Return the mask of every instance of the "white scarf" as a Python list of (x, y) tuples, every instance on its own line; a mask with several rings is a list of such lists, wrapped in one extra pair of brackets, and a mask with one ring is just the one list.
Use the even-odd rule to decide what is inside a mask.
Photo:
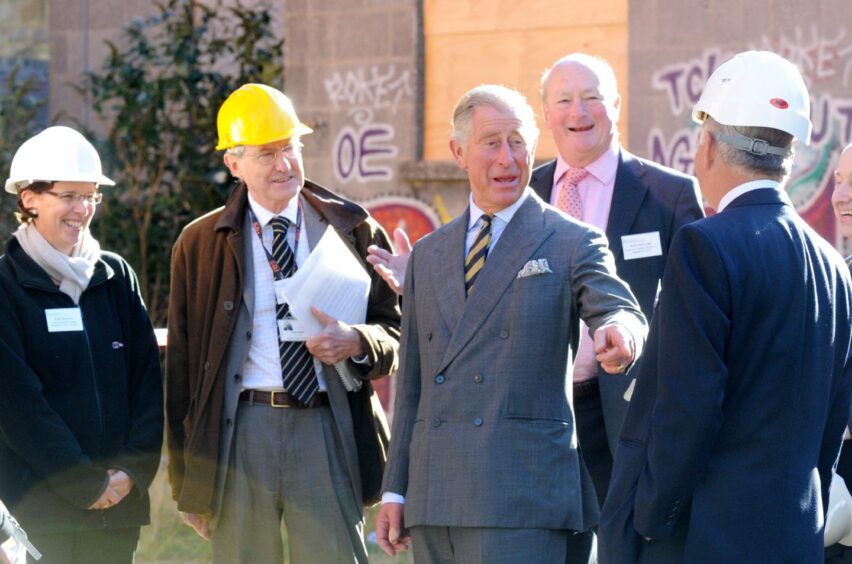
[(37, 263), (51, 278), (59, 287), (60, 291), (71, 297), (75, 304), (79, 304), (79, 300), (82, 293), (88, 286), (93, 275), (96, 263), (100, 257), (100, 247), (98, 241), (93, 238), (88, 227), (83, 232), (80, 242), (74, 246), (70, 256), (59, 251), (51, 245), (35, 227), (27, 223), (22, 223), (14, 234), (25, 253)]

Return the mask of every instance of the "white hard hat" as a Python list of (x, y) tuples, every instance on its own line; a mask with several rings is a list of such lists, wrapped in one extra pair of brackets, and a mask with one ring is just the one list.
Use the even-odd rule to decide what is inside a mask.
[(101, 185), (115, 185), (113, 181), (102, 174), (101, 161), (94, 147), (82, 134), (71, 128), (63, 126), (54, 126), (46, 129), (24, 142), (17, 150), (12, 160), (10, 174), (5, 184), (5, 191), (16, 195), (19, 190), (37, 181), (48, 181), (92, 182)]
[(843, 479), (835, 473), (832, 477), (824, 531), (824, 546), (830, 546), (836, 543), (840, 543), (846, 546), (852, 546), (852, 498)]
[(809, 144), (812, 125), (810, 118), (810, 101), (806, 85), (797, 67), (779, 55), (766, 51), (746, 51), (738, 54), (718, 67), (709, 78), (700, 97), (693, 110), (693, 120), (700, 124), (709, 116), (721, 124), (730, 126), (761, 127), (771, 128), (787, 132), (805, 144)]

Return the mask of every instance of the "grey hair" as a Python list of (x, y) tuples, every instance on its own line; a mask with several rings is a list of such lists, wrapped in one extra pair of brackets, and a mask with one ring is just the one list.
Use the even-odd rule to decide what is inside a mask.
[(489, 106), (500, 111), (514, 114), (521, 122), (520, 132), (530, 149), (537, 143), (539, 132), (535, 118), (535, 113), (523, 95), (517, 91), (500, 85), (486, 84), (476, 87), (464, 94), (454, 107), (452, 122), (452, 139), (463, 146), (467, 145), (471, 130), (472, 118), (475, 108), (482, 106)]
[(611, 65), (603, 58), (582, 53), (571, 53), (557, 60), (553, 65), (542, 72), (540, 83), (540, 93), (543, 101), (545, 98), (547, 83), (553, 70), (560, 66), (570, 63), (576, 63), (587, 67), (598, 79), (600, 85), (599, 89), (604, 98), (608, 100), (615, 99), (618, 95), (618, 85), (615, 73)]
[(226, 149), (225, 154), (233, 156), (239, 158), (244, 156), (246, 148), (244, 145), (236, 145), (236, 146)]
[(733, 126), (721, 124), (714, 120), (711, 116), (707, 116), (705, 123), (711, 133), (737, 137), (743, 136), (764, 141), (771, 147), (776, 147), (787, 150), (785, 155), (765, 154), (754, 154), (719, 140), (720, 153), (721, 157), (726, 164), (740, 169), (750, 174), (757, 174), (782, 182), (791, 172), (794, 154), (792, 147), (794, 139), (793, 135), (778, 129), (754, 126)]

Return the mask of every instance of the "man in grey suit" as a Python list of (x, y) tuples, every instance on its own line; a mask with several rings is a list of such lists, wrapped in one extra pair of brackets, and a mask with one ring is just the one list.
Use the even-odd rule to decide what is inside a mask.
[(571, 537), (596, 525), (599, 511), (590, 479), (579, 459), (572, 404), (571, 371), (582, 318), (594, 335), (597, 358), (608, 372), (619, 373), (631, 365), (643, 347), (647, 326), (635, 298), (615, 273), (614, 262), (601, 231), (577, 222), (540, 200), (527, 186), (538, 133), (533, 112), (521, 94), (500, 86), (487, 85), (472, 89), (456, 104), (450, 148), (458, 165), (468, 173), (471, 190), (470, 208), (461, 216), (417, 243), (410, 257), (404, 291), (401, 367), (398, 377), (393, 437), (383, 484), (383, 504), (377, 517), (378, 544), (390, 555), (406, 548), (409, 540), (404, 525), (411, 526), (415, 562), (512, 563), (589, 562), (588, 547), (573, 547)]
[[(620, 145), (617, 126), (620, 114), (621, 102), (613, 69), (603, 59), (580, 53), (573, 53), (561, 58), (543, 73), (541, 87), (543, 116), (557, 146), (558, 157), (533, 170), (530, 185), (542, 199), (558, 207), (567, 200), (562, 196), (571, 189), (576, 190), (579, 200), (575, 217), (605, 231), (619, 277), (629, 285), (646, 317), (650, 320), (673, 236), (680, 227), (704, 216), (695, 178), (632, 155)], [(584, 335), (575, 364), (574, 377), (574, 398), (580, 450), (594, 482), (601, 506), (606, 496), (612, 470), (613, 457), (635, 378), (633, 373), (608, 377), (595, 360), (590, 341)], [(572, 188), (569, 178), (578, 173), (581, 177)]]

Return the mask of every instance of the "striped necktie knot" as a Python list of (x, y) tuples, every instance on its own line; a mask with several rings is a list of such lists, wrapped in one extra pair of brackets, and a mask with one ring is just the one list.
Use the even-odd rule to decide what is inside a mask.
[(487, 256), (491, 239), (491, 227), (493, 216), (484, 214), (481, 217), (482, 225), (469, 251), (465, 260), (465, 285), (466, 295), (469, 295), (479, 273), (484, 266)]

